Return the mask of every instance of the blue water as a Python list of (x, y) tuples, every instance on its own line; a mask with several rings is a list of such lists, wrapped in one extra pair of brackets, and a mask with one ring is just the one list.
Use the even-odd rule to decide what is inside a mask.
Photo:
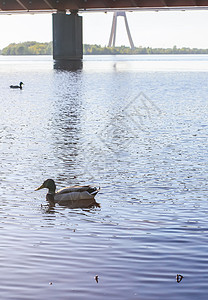
[[(70, 68), (55, 67), (51, 57), (0, 57), (0, 116), (0, 153), (1, 157), (0, 180), (0, 268), (0, 298), (5, 300), (42, 299), (89, 299), (186, 300), (207, 300), (208, 260), (208, 190), (207, 185), (208, 163), (208, 55), (167, 56), (155, 55), (151, 56), (85, 56), (81, 66)], [(49, 209), (45, 200), (46, 190), (34, 191), (46, 178), (53, 178), (59, 188), (72, 184), (92, 184), (102, 187), (96, 198), (101, 207), (89, 209), (71, 209), (57, 205), (54, 209)], [(9, 86), (24, 81), (23, 90), (10, 90)], [(176, 279), (177, 273), (184, 276), (180, 283)], [(98, 282), (94, 279), (97, 274)]]

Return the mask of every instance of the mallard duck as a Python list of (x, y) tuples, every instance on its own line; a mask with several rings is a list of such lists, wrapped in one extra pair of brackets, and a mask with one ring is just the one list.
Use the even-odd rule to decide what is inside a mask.
[(10, 88), (15, 89), (22, 89), (23, 82), (20, 82), (19, 85), (10, 85)]
[(97, 193), (98, 193), (100, 188), (88, 186), (72, 186), (63, 188), (56, 192), (56, 187), (55, 183), (53, 179), (46, 179), (41, 186), (36, 189), (36, 191), (41, 189), (43, 188), (47, 188), (48, 192), (46, 196), (46, 200), (49, 202), (50, 206), (55, 206), (56, 202), (60, 205), (69, 206), (72, 208), (79, 208), (77, 207), (86, 208), (92, 206), (99, 206), (97, 202), (96, 202), (94, 198)]

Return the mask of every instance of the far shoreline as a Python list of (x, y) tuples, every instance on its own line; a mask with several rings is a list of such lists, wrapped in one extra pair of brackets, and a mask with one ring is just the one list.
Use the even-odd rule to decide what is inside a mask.
[[(171, 48), (160, 48), (144, 47), (140, 46), (132, 49), (129, 47), (124, 46), (114, 47), (106, 47), (108, 46), (101, 47), (101, 45), (93, 44), (94, 45), (88, 44), (83, 44), (83, 55), (186, 55), (190, 54), (191, 55), (200, 54), (198, 55), (208, 54), (208, 49), (190, 48), (186, 47), (178, 48), (176, 45)], [(26, 41), (28, 42), (16, 43), (12, 43), (7, 46), (0, 51), (0, 55), (5, 56), (23, 56), (36, 55), (34, 56), (41, 55), (52, 55), (53, 49), (52, 42), (48, 42), (42, 43), (34, 41)]]
[[(118, 53), (114, 54), (83, 54), (83, 56), (118, 56), (116, 55), (123, 56), (152, 56), (156, 55), (161, 56), (169, 56), (174, 55), (178, 56), (183, 55), (187, 56), (192, 55), (199, 55), (204, 56), (208, 55), (208, 53), (158, 53), (140, 54), (125, 54)], [(54, 56), (51, 54), (20, 54), (6, 55), (0, 54), (0, 57), (24, 57), (22, 56), (31, 57), (29, 56), (35, 57)]]

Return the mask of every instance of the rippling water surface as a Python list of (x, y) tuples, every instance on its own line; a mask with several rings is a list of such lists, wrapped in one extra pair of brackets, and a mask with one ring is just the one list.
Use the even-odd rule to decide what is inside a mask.
[[(208, 56), (92, 56), (84, 58), (82, 67), (70, 69), (54, 67), (51, 57), (0, 57), (0, 116), (0, 153), (1, 157), (0, 180), (0, 271), (0, 299), (28, 299), (65, 299), (174, 300), (207, 299), (208, 287), (208, 192), (207, 185), (208, 163)], [(96, 199), (101, 204), (100, 208), (84, 209), (73, 209), (57, 206), (53, 209), (48, 209), (45, 199), (46, 190), (34, 191), (46, 178), (54, 178), (59, 188), (72, 184), (94, 184), (102, 188)], [(23, 90), (10, 90), (9, 85), (24, 81)], [(176, 274), (184, 276), (181, 282), (176, 281)], [(98, 283), (94, 278), (98, 274)]]

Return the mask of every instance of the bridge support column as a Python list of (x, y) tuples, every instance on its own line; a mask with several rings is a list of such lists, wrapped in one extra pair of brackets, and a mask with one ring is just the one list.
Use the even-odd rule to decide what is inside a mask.
[(70, 15), (63, 12), (59, 12), (52, 15), (53, 17), (53, 58), (56, 60), (81, 60), (83, 56), (82, 30), (82, 17), (77, 15), (77, 11), (72, 11)]

